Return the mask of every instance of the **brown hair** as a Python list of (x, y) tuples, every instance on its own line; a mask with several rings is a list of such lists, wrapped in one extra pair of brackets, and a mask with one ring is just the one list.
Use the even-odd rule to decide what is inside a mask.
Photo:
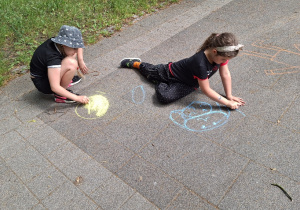
[(66, 57), (66, 54), (62, 45), (60, 44), (55, 43), (55, 44), (64, 57)]
[[(204, 50), (212, 48), (228, 46), (236, 46), (238, 43), (238, 41), (234, 34), (225, 32), (226, 33), (216, 34), (218, 33), (213, 33), (206, 39), (202, 45), (197, 51), (198, 52), (200, 52), (202, 50)], [(226, 57), (236, 57), (239, 51), (240, 50), (234, 50), (236, 51), (225, 52), (221, 52), (217, 51), (217, 55), (223, 56)]]

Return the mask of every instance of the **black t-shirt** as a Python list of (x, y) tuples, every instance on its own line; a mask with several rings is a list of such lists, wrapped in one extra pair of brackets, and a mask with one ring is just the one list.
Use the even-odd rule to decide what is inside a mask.
[(49, 39), (46, 41), (38, 47), (34, 53), (30, 63), (30, 72), (32, 76), (37, 77), (48, 77), (48, 68), (59, 68), (61, 67), (61, 63), (64, 57), (62, 55), (56, 47), (54, 42)]
[(183, 59), (179, 61), (172, 63), (170, 67), (171, 74), (176, 78), (186, 84), (196, 88), (200, 88), (199, 87), (198, 79), (203, 80), (210, 78), (215, 72), (219, 69), (220, 65), (215, 63), (211, 64), (204, 53), (204, 51), (201, 51), (188, 58)]

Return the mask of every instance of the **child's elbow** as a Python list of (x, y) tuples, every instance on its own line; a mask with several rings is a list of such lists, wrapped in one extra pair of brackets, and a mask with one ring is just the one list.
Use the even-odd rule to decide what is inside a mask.
[(209, 97), (210, 95), (210, 91), (204, 90), (206, 91), (202, 91), (205, 95)]
[(206, 95), (207, 96), (209, 94), (210, 90), (210, 88), (204, 87), (200, 87), (202, 93)]

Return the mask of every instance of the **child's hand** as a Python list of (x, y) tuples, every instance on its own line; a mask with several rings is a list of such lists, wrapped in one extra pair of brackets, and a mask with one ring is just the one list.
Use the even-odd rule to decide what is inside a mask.
[(243, 99), (239, 97), (232, 96), (229, 98), (227, 98), (228, 100), (237, 102), (243, 106), (244, 104), (245, 106), (245, 103)]
[(86, 96), (78, 96), (78, 98), (77, 102), (84, 104), (90, 103), (89, 102), (89, 98)]
[(88, 73), (88, 69), (84, 61), (79, 61), (79, 64), (78, 62), (80, 70), (83, 74), (87, 74)]
[(231, 109), (238, 109), (240, 105), (241, 106), (243, 104), (233, 101), (228, 101), (228, 103), (229, 104), (225, 105)]

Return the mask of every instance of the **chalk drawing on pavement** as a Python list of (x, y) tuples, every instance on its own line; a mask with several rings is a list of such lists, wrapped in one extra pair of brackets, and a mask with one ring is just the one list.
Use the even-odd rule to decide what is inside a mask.
[(142, 104), (144, 102), (145, 98), (145, 91), (143, 86), (141, 85), (139, 86), (138, 86), (132, 89), (132, 101), (136, 104)]
[[(288, 74), (300, 72), (299, 58), (300, 56), (300, 44), (294, 44), (295, 49), (296, 47), (296, 52), (279, 47), (270, 45), (264, 43), (264, 41), (257, 41), (251, 44), (255, 47), (260, 51), (264, 51), (264, 53), (260, 52), (253, 51), (243, 50), (243, 55), (246, 55), (253, 56), (269, 60), (273, 62), (278, 64), (282, 64), (286, 67), (283, 68), (279, 68), (269, 69), (264, 70), (266, 75), (275, 75)], [(282, 59), (289, 57), (289, 61), (286, 61)]]
[[(181, 127), (190, 131), (198, 132), (202, 132), (215, 129), (227, 123), (230, 116), (230, 112), (229, 108), (221, 106), (216, 102), (217, 109), (213, 108), (211, 104), (205, 102), (195, 101), (183, 109), (171, 111), (170, 118), (173, 122)], [(241, 114), (245, 116), (245, 114), (240, 111)]]
[(81, 118), (86, 119), (96, 119), (101, 117), (105, 115), (109, 107), (109, 102), (105, 96), (99, 94), (98, 95), (94, 95), (89, 97), (89, 103), (84, 105), (77, 105), (75, 109), (75, 113)]

